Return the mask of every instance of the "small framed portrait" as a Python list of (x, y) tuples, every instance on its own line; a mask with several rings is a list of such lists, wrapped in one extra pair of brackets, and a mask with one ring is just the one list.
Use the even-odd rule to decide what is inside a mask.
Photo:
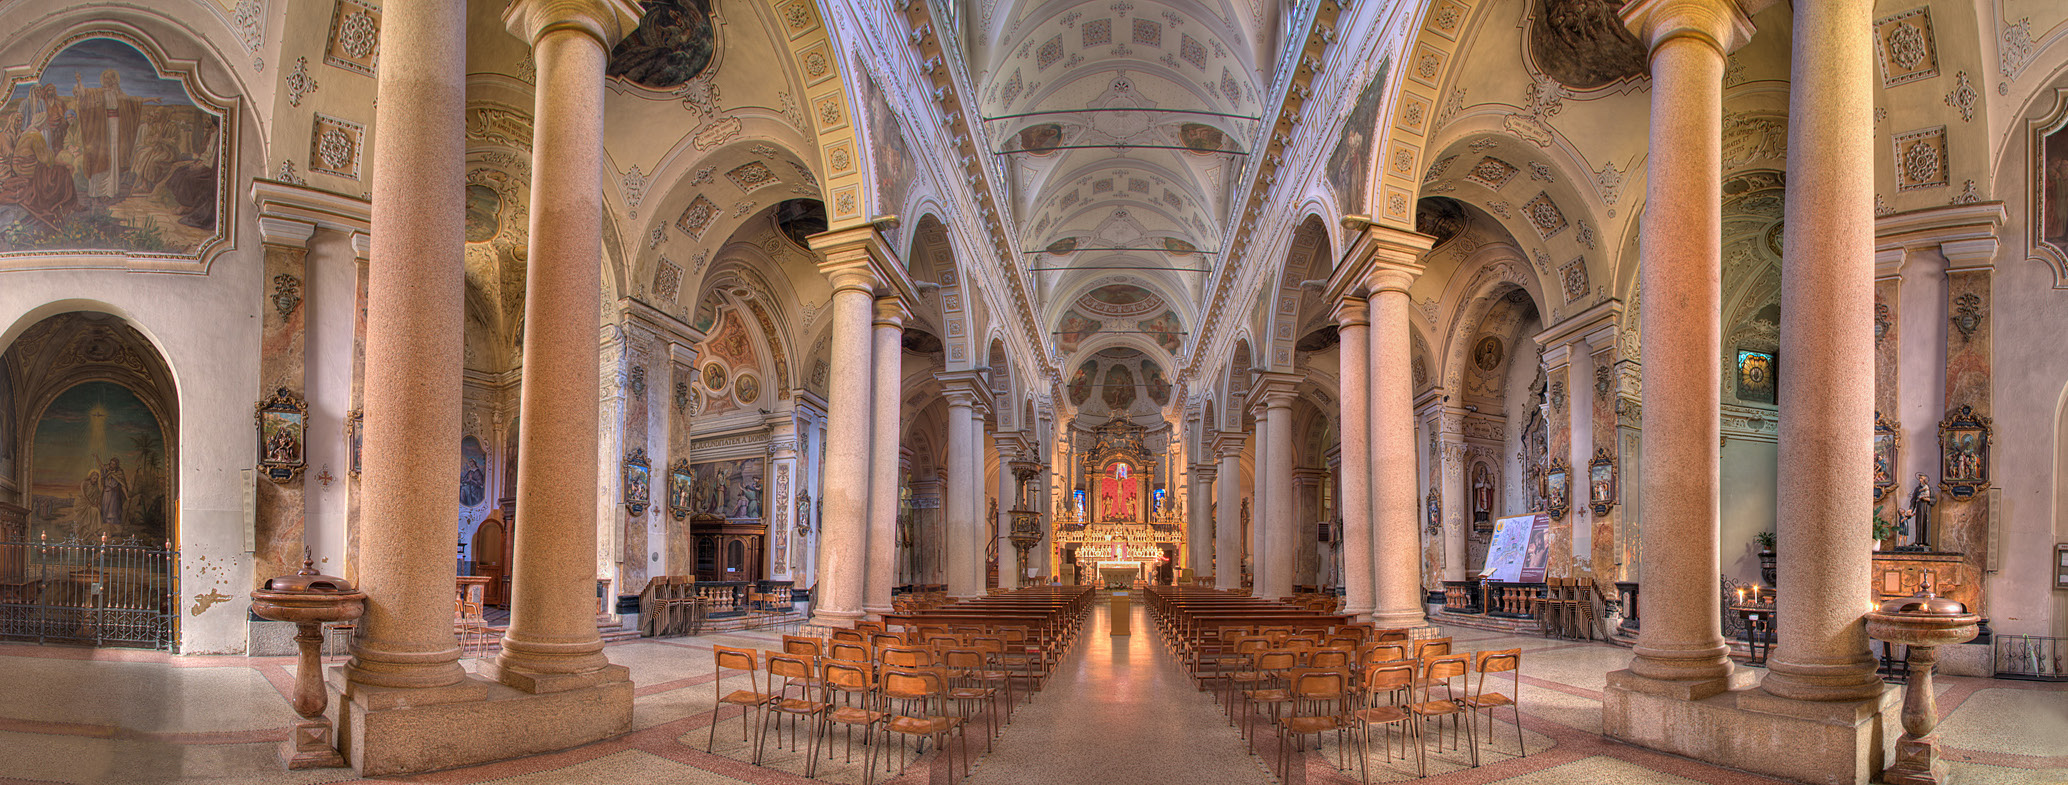
[(1971, 406), (1964, 405), (1949, 414), (1939, 426), (1942, 463), (1940, 479), (1942, 489), (1958, 499), (1968, 499), (1990, 486), (1990, 447), (1992, 427), (1990, 417), (1973, 412)]
[(687, 459), (678, 458), (670, 467), (668, 478), (668, 508), (671, 516), (677, 520), (685, 519), (692, 511), (692, 500), (694, 484), (694, 476)]
[(284, 388), (278, 388), (273, 396), (255, 405), (259, 460), (257, 469), (274, 483), (287, 483), (297, 478), (305, 465), (305, 448), (307, 409), (302, 398)]
[(644, 448), (638, 447), (628, 452), (622, 464), (623, 500), (629, 513), (636, 516), (644, 513), (650, 502), (650, 466)]
[(1546, 511), (1553, 520), (1562, 518), (1570, 508), (1571, 495), (1569, 481), (1570, 466), (1562, 459), (1554, 459), (1547, 467), (1544, 474), (1544, 487)]
[(1876, 502), (1882, 501), (1895, 490), (1901, 436), (1899, 428), (1894, 422), (1877, 412), (1873, 440), (1873, 494)]
[(1605, 515), (1616, 503), (1617, 487), (1617, 466), (1613, 454), (1606, 448), (1599, 448), (1589, 464), (1589, 506), (1594, 515)]

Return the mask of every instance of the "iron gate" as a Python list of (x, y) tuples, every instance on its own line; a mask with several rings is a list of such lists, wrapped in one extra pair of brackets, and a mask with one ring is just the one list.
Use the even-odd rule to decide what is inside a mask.
[(157, 548), (134, 539), (110, 541), (104, 537), (100, 542), (80, 542), (75, 538), (55, 543), (45, 538), (35, 542), (0, 541), (0, 639), (8, 640), (173, 650), (177, 637), (179, 591), (177, 574), (178, 555), (169, 542)]

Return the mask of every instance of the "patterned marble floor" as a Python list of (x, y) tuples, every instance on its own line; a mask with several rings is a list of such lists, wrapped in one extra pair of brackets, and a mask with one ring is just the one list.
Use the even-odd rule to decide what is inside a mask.
[[(148, 652), (0, 645), (0, 783), (318, 783), (359, 781), (346, 770), (283, 772), (274, 758), (276, 744), (287, 736), (292, 661), (286, 658), (174, 657)], [(971, 733), (972, 785), (1095, 783), (1234, 785), (1275, 782), (1275, 744), (1265, 731), (1249, 753), (1211, 698), (1194, 690), (1133, 609), (1135, 636), (1112, 637), (1103, 606), (1045, 691), (1019, 709), (986, 756), (981, 725)], [(736, 712), (714, 713), (710, 645), (775, 648), (776, 634), (755, 632), (612, 644), (612, 660), (630, 667), (636, 685), (635, 732), (620, 738), (546, 755), (386, 781), (465, 784), (746, 783), (777, 785), (805, 784), (803, 753), (771, 747), (763, 767), (753, 767)], [(1625, 648), (1451, 629), (1459, 650), (1524, 648), (1522, 698), (1526, 758), (1514, 756), (1514, 725), (1497, 724), (1498, 753), (1482, 748), (1482, 766), (1473, 769), (1461, 751), (1432, 755), (1429, 781), (1446, 785), (1588, 783), (1751, 785), (1772, 780), (1614, 743), (1600, 736), (1600, 693), (1606, 673), (1628, 662)], [(2068, 685), (1944, 677), (1939, 684), (1941, 731), (1956, 782), (1975, 785), (2068, 783)], [(1358, 782), (1356, 765), (1339, 774), (1334, 744), (1296, 761), (1289, 784)], [(890, 783), (946, 782), (947, 768), (929, 753)], [(834, 760), (820, 765), (819, 780), (860, 784), (863, 759), (845, 764), (836, 745)], [(1414, 779), (1413, 763), (1385, 763), (1375, 749), (1368, 760), (1374, 782)], [(703, 751), (714, 719), (720, 721), (714, 752)]]

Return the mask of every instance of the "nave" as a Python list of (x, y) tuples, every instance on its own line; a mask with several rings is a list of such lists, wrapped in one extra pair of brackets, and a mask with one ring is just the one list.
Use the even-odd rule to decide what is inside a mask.
[[(29, 714), (0, 721), (0, 783), (89, 782), (265, 783), (414, 782), (549, 785), (608, 782), (806, 784), (802, 755), (772, 746), (762, 768), (750, 765), (751, 744), (739, 741), (737, 711), (713, 712), (712, 645), (777, 651), (781, 633), (757, 630), (612, 643), (609, 656), (630, 668), (635, 687), (635, 730), (623, 737), (547, 754), (423, 775), (362, 780), (341, 769), (279, 772), (272, 759), (294, 716), (289, 701), (293, 661), (283, 657), (173, 657), (153, 652), (0, 645), (0, 705), (35, 707)], [(971, 738), (969, 785), (1108, 782), (1137, 784), (1234, 785), (1276, 782), (1271, 732), (1259, 732), (1254, 755), (1244, 755), (1236, 730), (1209, 695), (1195, 691), (1138, 601), (1131, 607), (1131, 636), (1112, 636), (1107, 597), (1099, 596), (1074, 646), (1033, 701), (1021, 703), (986, 755), (980, 725)], [(1512, 756), (1512, 725), (1496, 723), (1496, 747), (1482, 747), (1482, 767), (1472, 769), (1462, 751), (1431, 752), (1429, 783), (1594, 783), (1752, 785), (1775, 780), (1616, 743), (1600, 736), (1600, 697), (1606, 673), (1626, 666), (1630, 652), (1615, 646), (1443, 627), (1459, 652), (1519, 648), (1523, 651), (1521, 702), (1528, 757)], [(1940, 729), (1954, 777), (1964, 783), (2059, 783), (2068, 764), (2068, 716), (2060, 711), (2068, 690), (2059, 684), (1942, 676), (1938, 685)], [(1332, 739), (1322, 755), (1305, 755), (1291, 781), (1335, 785), (1358, 781), (1356, 770), (1338, 773)], [(947, 765), (931, 754), (913, 761), (905, 776), (876, 781), (902, 785), (947, 781)], [(837, 737), (834, 760), (820, 765), (818, 782), (861, 783), (860, 748), (852, 765), (840, 765)], [(1414, 780), (1413, 762), (1385, 764), (1374, 750), (1372, 781)], [(145, 702), (187, 708), (150, 717), (128, 710)], [(714, 716), (722, 725), (714, 754), (702, 751)], [(85, 696), (68, 704), (38, 699), (52, 695)], [(107, 760), (104, 770), (80, 766), (88, 760)]]

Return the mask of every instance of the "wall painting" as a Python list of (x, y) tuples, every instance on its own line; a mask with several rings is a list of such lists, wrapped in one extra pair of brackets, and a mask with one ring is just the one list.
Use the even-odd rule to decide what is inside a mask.
[(224, 131), (225, 107), (203, 97), (199, 103), (182, 78), (164, 76), (147, 55), (126, 41), (97, 36), (82, 39), (60, 50), (34, 77), (9, 83), (0, 103), (0, 254), (65, 250), (196, 256), (220, 239), (218, 212), (226, 207), (220, 185), (228, 145)]
[(758, 522), (764, 518), (764, 484), (765, 458), (744, 459), (694, 464), (690, 469), (687, 507), (692, 515), (716, 515), (731, 520)]
[(36, 422), (31, 457), (30, 491), (26, 494), (31, 510), (30, 538), (95, 541), (105, 535), (111, 542), (132, 538), (155, 545), (168, 539), (168, 467), (167, 435), (156, 415), (127, 387), (107, 381), (86, 381), (67, 389), (52, 401)]
[(711, 64), (716, 54), (714, 21), (708, 0), (640, 0), (644, 15), (635, 31), (614, 46), (608, 62), (606, 75), (622, 78), (647, 88), (665, 90), (676, 88), (701, 75)]
[(1391, 61), (1383, 61), (1351, 107), (1336, 145), (1329, 158), (1326, 173), (1344, 212), (1356, 213), (1364, 210), (1364, 197), (1369, 178), (1374, 137), (1377, 131), (1377, 114), (1385, 96)]
[(462, 438), (461, 451), (461, 469), (459, 491), (460, 504), (464, 507), (474, 507), (480, 505), (486, 498), (485, 482), (486, 478), (487, 456), (481, 443), (476, 437), (469, 435)]

